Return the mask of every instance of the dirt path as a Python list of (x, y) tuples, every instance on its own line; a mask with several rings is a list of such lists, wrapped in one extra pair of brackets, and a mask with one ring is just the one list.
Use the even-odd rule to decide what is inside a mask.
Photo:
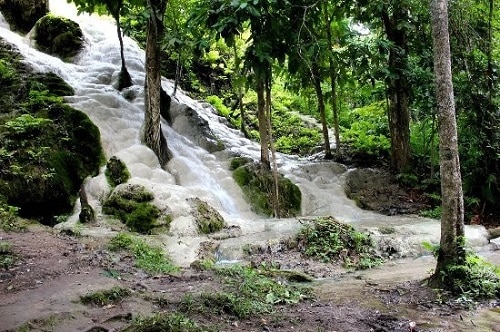
[[(0, 270), (0, 331), (118, 331), (129, 325), (133, 317), (174, 309), (184, 294), (210, 290), (216, 291), (221, 287), (210, 271), (183, 270), (175, 275), (164, 275), (150, 276), (134, 268), (129, 258), (125, 257), (118, 259), (107, 251), (104, 240), (58, 234), (47, 228), (36, 227), (25, 233), (7, 233), (0, 231), (0, 242), (10, 244), (9, 255), (16, 258), (14, 265)], [(256, 316), (246, 320), (239, 320), (232, 316), (190, 317), (200, 322), (214, 324), (217, 331), (409, 331), (409, 322), (414, 321), (418, 327), (414, 331), (500, 331), (500, 313), (498, 300), (483, 304), (473, 311), (464, 311), (452, 303), (438, 303), (434, 292), (423, 286), (418, 282), (426, 277), (435, 262), (430, 258), (420, 258), (388, 262), (382, 267), (362, 272), (349, 273), (336, 269), (331, 269), (330, 277), (313, 282), (316, 299), (295, 305), (278, 306), (274, 314)], [(117, 285), (130, 289), (133, 293), (119, 304), (104, 306), (85, 306), (79, 301), (79, 297), (93, 291), (109, 289)], [(169, 306), (161, 307), (153, 299), (163, 295), (169, 299)], [(497, 251), (488, 255), (490, 260), (500, 263), (499, 255)], [(111, 267), (119, 272), (119, 278), (113, 278), (109, 272)], [(312, 267), (314, 263), (301, 262)]]

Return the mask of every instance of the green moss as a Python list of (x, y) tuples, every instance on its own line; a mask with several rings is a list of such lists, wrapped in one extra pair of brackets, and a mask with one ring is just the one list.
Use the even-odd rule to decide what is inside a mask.
[[(273, 214), (272, 196), (274, 181), (271, 171), (264, 169), (254, 164), (245, 164), (233, 170), (233, 176), (236, 182), (242, 189), (249, 202), (256, 213), (268, 216)], [(282, 217), (290, 217), (299, 215), (301, 211), (301, 192), (299, 188), (288, 179), (280, 175), (278, 180), (280, 215)]]
[(230, 170), (234, 171), (235, 170), (241, 166), (242, 166), (251, 162), (252, 161), (250, 158), (246, 157), (238, 157), (231, 159), (230, 166)]
[(99, 130), (85, 114), (64, 104), (61, 96), (72, 94), (73, 89), (53, 73), (44, 74), (34, 73), (21, 62), (22, 58), (11, 46), (0, 40), (0, 87), (5, 95), (0, 100), (0, 140), (2, 144), (0, 151), (0, 195), (3, 195), (5, 204), (19, 209), (19, 216), (39, 219), (43, 222), (52, 225), (55, 221), (54, 216), (71, 212), (83, 179), (88, 176), (97, 174), (103, 161)]
[(160, 210), (155, 206), (149, 202), (154, 198), (153, 194), (140, 185), (128, 185), (115, 192), (105, 201), (103, 208), (103, 212), (107, 214), (114, 215), (134, 231), (145, 234), (149, 234), (157, 224), (157, 220), (160, 215)]
[(113, 155), (108, 161), (106, 165), (106, 169), (105, 174), (108, 180), (109, 184), (113, 187), (126, 182), (130, 179), (130, 174), (124, 162), (117, 157)]
[(73, 21), (63, 17), (55, 16), (50, 14), (41, 18), (35, 25), (36, 29), (35, 39), (36, 45), (40, 50), (57, 56), (64, 60), (72, 57), (78, 53), (83, 46), (83, 34), (78, 24)]
[(205, 202), (195, 197), (192, 201), (196, 222), (199, 233), (204, 234), (208, 234), (213, 233), (219, 231), (224, 228), (226, 224), (222, 216), (215, 209), (210, 206)]
[(50, 73), (34, 73), (33, 79), (38, 82), (43, 82), (44, 86), (49, 92), (51, 94), (55, 96), (69, 96), (74, 95), (74, 89), (62, 79), (54, 73), (48, 72)]

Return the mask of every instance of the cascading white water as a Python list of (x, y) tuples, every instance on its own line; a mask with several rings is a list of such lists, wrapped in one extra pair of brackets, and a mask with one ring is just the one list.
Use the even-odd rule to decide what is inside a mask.
[[(53, 71), (75, 88), (75, 95), (65, 99), (72, 106), (86, 113), (99, 128), (106, 157), (117, 156), (125, 162), (132, 176), (130, 182), (143, 185), (155, 193), (155, 203), (160, 209), (169, 211), (173, 218), (170, 234), (156, 236), (155, 240), (164, 245), (177, 264), (184, 265), (194, 261), (199, 244), (208, 238), (197, 234), (187, 199), (197, 197), (205, 201), (218, 210), (229, 224), (241, 227), (242, 236), (221, 241), (220, 248), (228, 258), (238, 258), (238, 249), (245, 243), (260, 242), (294, 233), (300, 225), (296, 220), (263, 219), (253, 214), (228, 170), (228, 155), (244, 155), (256, 159), (260, 158), (259, 145), (243, 137), (237, 130), (227, 127), (209, 104), (194, 100), (179, 90), (172, 103), (184, 104), (195, 110), (203, 118), (207, 120), (212, 131), (226, 146), (226, 152), (211, 154), (198, 146), (163, 122), (162, 126), (173, 155), (165, 170), (161, 168), (154, 153), (139, 142), (144, 113), (144, 53), (130, 38), (124, 38), (127, 66), (135, 85), (121, 93), (113, 87), (120, 69), (120, 57), (116, 29), (111, 20), (87, 15), (76, 16), (76, 9), (62, 0), (50, 0), (52, 12), (71, 18), (78, 22), (84, 32), (87, 47), (70, 64), (53, 57), (39, 52), (30, 46), (30, 40), (11, 32), (5, 23), (0, 20), (0, 36), (17, 46), (28, 62), (38, 71)], [(331, 162), (313, 162), (293, 156), (278, 154), (278, 164), (281, 172), (300, 187), (303, 197), (302, 216), (318, 216), (331, 215), (342, 221), (354, 223), (364, 227), (397, 226), (407, 242), (419, 241), (423, 239), (409, 240), (412, 234), (419, 232), (436, 242), (439, 237), (439, 222), (410, 216), (385, 216), (360, 209), (344, 195), (343, 185), (347, 167)], [(102, 199), (110, 192), (102, 170), (100, 175), (90, 180), (87, 185), (90, 204), (99, 212)], [(468, 235), (480, 245), (484, 243), (484, 229), (468, 227)], [(89, 228), (84, 231), (96, 235), (109, 233), (110, 229), (103, 225)], [(172, 81), (162, 80), (163, 87), (170, 95), (173, 90)], [(137, 95), (132, 102), (124, 98), (124, 93)], [(75, 223), (78, 218), (76, 213), (68, 223)], [(420, 228), (416, 231), (416, 222)]]

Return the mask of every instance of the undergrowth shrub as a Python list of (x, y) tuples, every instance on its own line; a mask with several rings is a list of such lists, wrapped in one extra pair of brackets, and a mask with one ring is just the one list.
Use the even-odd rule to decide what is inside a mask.
[(369, 235), (365, 233), (357, 231), (350, 225), (339, 222), (331, 217), (326, 218), (318, 218), (303, 227), (298, 233), (297, 238), (299, 247), (305, 255), (319, 259), (325, 262), (342, 262), (344, 266), (359, 269), (365, 269), (374, 267), (383, 263), (383, 259), (375, 253), (373, 242)]
[(212, 266), (223, 286), (221, 291), (214, 293), (209, 293), (203, 292), (196, 297), (189, 294), (182, 300), (180, 309), (184, 312), (198, 312), (210, 315), (228, 315), (243, 319), (259, 314), (273, 312), (276, 305), (298, 303), (311, 297), (311, 289), (300, 285), (279, 281), (272, 277), (272, 271), (262, 266), (258, 268), (238, 265), (233, 265), (229, 267), (224, 267)]
[(449, 266), (443, 271), (442, 278), (446, 281), (445, 286), (445, 290), (449, 291), (454, 295), (475, 300), (489, 298), (500, 298), (500, 267), (493, 265), (477, 255), (472, 253), (467, 253), (465, 264), (461, 265), (453, 265)]
[(183, 314), (178, 312), (171, 312), (167, 313), (158, 313), (149, 317), (139, 316), (135, 318), (133, 323), (121, 331), (128, 332), (156, 331), (181, 332), (203, 332), (208, 331), (201, 327), (194, 321)]
[(172, 263), (161, 247), (149, 245), (143, 240), (137, 237), (124, 233), (119, 233), (111, 239), (108, 245), (108, 250), (115, 251), (125, 250), (132, 253), (134, 257), (136, 266), (149, 273), (168, 273), (178, 270)]

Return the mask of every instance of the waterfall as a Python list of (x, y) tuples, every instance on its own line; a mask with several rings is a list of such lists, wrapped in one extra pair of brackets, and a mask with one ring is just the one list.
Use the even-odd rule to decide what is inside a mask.
[[(173, 104), (184, 104), (196, 111), (199, 116), (206, 120), (215, 135), (225, 146), (225, 150), (217, 153), (208, 152), (163, 122), (162, 127), (173, 156), (165, 170), (161, 168), (154, 153), (140, 142), (140, 137), (144, 114), (144, 53), (132, 39), (124, 38), (126, 63), (134, 85), (121, 93), (114, 88), (121, 65), (116, 29), (112, 20), (92, 15), (76, 15), (76, 9), (64, 0), (50, 0), (51, 9), (57, 14), (69, 17), (79, 23), (84, 33), (86, 47), (70, 64), (32, 48), (29, 38), (20, 36), (10, 31), (0, 14), (0, 36), (17, 46), (29, 64), (37, 71), (46, 72), (51, 71), (59, 75), (75, 89), (75, 95), (65, 99), (73, 107), (86, 113), (100, 130), (102, 143), (106, 158), (116, 156), (125, 162), (131, 174), (130, 182), (143, 185), (155, 194), (154, 204), (162, 210), (168, 210), (172, 217), (170, 233), (156, 236), (151, 238), (164, 246), (177, 264), (188, 264), (195, 259), (198, 246), (209, 238), (197, 234), (187, 199), (197, 197), (205, 201), (220, 212), (228, 224), (241, 227), (242, 237), (221, 241), (221, 248), (241, 247), (245, 243), (266, 241), (270, 238), (294, 234), (300, 225), (296, 219), (280, 220), (261, 218), (253, 213), (229, 170), (229, 157), (236, 155), (248, 156), (256, 160), (260, 157), (260, 148), (258, 144), (247, 139), (237, 130), (227, 126), (211, 105), (191, 98), (180, 89), (172, 100)], [(411, 225), (418, 222), (429, 228), (423, 231), (434, 238), (439, 234), (439, 222), (410, 216), (385, 216), (372, 212), (359, 209), (356, 204), (345, 196), (343, 188), (345, 175), (349, 171), (345, 166), (332, 162), (312, 162), (304, 158), (278, 154), (278, 164), (281, 172), (299, 186), (303, 195), (302, 216), (318, 216), (331, 215), (342, 221), (369, 227), (393, 225)], [(109, 194), (109, 189), (102, 169), (99, 175), (88, 181), (87, 188), (90, 203), (99, 212), (103, 197)], [(104, 224), (84, 229), (89, 235), (106, 235), (113, 231)], [(162, 86), (167, 93), (172, 94), (173, 82), (163, 79)], [(76, 212), (67, 223), (76, 222), (79, 207), (75, 206)], [(132, 101), (126, 100), (125, 95), (136, 95)]]

